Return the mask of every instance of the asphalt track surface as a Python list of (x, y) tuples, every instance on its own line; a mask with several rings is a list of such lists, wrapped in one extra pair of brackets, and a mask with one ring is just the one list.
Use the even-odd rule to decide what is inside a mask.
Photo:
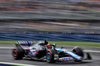
[[(39, 66), (100, 66), (100, 52), (96, 53), (95, 51), (95, 53), (93, 52), (90, 53), (93, 59), (90, 61), (83, 61), (82, 63), (78, 62), (72, 62), (74, 61), (66, 62), (57, 62), (53, 64), (50, 64), (43, 61), (39, 61), (29, 60), (24, 59), (22, 60), (14, 60), (12, 56), (11, 55), (11, 48), (7, 49), (0, 49), (0, 62), (7, 62), (16, 63), (27, 64)], [(96, 50), (100, 51), (100, 50), (99, 46), (98, 48), (88, 47), (82, 47), (83, 49), (90, 50)], [(13, 47), (13, 45), (5, 45), (1, 44), (0, 47)], [(65, 47), (69, 49), (69, 48), (73, 48), (71, 47)]]

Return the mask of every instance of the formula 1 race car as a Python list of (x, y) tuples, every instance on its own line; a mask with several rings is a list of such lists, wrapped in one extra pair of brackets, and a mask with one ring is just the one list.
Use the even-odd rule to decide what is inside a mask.
[[(75, 47), (71, 50), (73, 51), (68, 51), (67, 49), (60, 47), (62, 48), (56, 48), (56, 45), (54, 44), (50, 44), (45, 40), (46, 41), (36, 43), (32, 43), (32, 41), (22, 41), (16, 42), (18, 43), (14, 45), (17, 46), (12, 50), (12, 54), (13, 58), (17, 60), (18, 59), (23, 59), (24, 58), (29, 59), (40, 60), (44, 60), (48, 62), (49, 63), (53, 63), (59, 61), (67, 61), (74, 60), (76, 62), (82, 62), (82, 60), (91, 60), (92, 59), (89, 53), (83, 52), (83, 50), (79, 47)], [(26, 46), (28, 46), (28, 48), (23, 48)], [(84, 56), (85, 55), (87, 56)]]

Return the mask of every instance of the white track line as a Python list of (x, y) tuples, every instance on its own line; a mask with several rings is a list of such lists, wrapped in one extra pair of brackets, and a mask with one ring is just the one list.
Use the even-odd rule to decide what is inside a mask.
[(17, 63), (5, 62), (0, 62), (0, 64), (2, 64), (13, 65), (24, 66), (38, 66), (36, 65), (24, 64)]
[(89, 52), (100, 53), (100, 51), (94, 50), (84, 50), (85, 52)]
[[(89, 52), (100, 53), (100, 51), (94, 50), (84, 50), (85, 52)], [(15, 47), (0, 47), (0, 49), (5, 49), (6, 51), (6, 49), (10, 50), (14, 48)], [(67, 50), (71, 50), (73, 49), (69, 49)]]
[(0, 47), (0, 49), (13, 49), (15, 47)]

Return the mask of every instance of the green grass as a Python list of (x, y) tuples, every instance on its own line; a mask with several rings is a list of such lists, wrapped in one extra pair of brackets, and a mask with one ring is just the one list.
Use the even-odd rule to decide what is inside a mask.
[(63, 41), (51, 41), (48, 43), (54, 43), (58, 45), (63, 45), (76, 46), (91, 46), (96, 47), (100, 47), (100, 43), (92, 42), (75, 42)]
[[(57, 45), (62, 45), (75, 46), (87, 46), (100, 47), (100, 43), (92, 42), (73, 42), (69, 41), (71, 42), (67, 41), (47, 41), (51, 44), (55, 43)], [(15, 41), (0, 41), (0, 44), (15, 44), (17, 42)], [(37, 41), (36, 40), (36, 42), (37, 42)]]
[(0, 41), (0, 44), (15, 44), (17, 42), (15, 41)]

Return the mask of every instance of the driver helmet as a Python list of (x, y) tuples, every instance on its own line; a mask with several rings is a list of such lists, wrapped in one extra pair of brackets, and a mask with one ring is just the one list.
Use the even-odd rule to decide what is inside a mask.
[(51, 47), (50, 44), (47, 44), (47, 47)]

